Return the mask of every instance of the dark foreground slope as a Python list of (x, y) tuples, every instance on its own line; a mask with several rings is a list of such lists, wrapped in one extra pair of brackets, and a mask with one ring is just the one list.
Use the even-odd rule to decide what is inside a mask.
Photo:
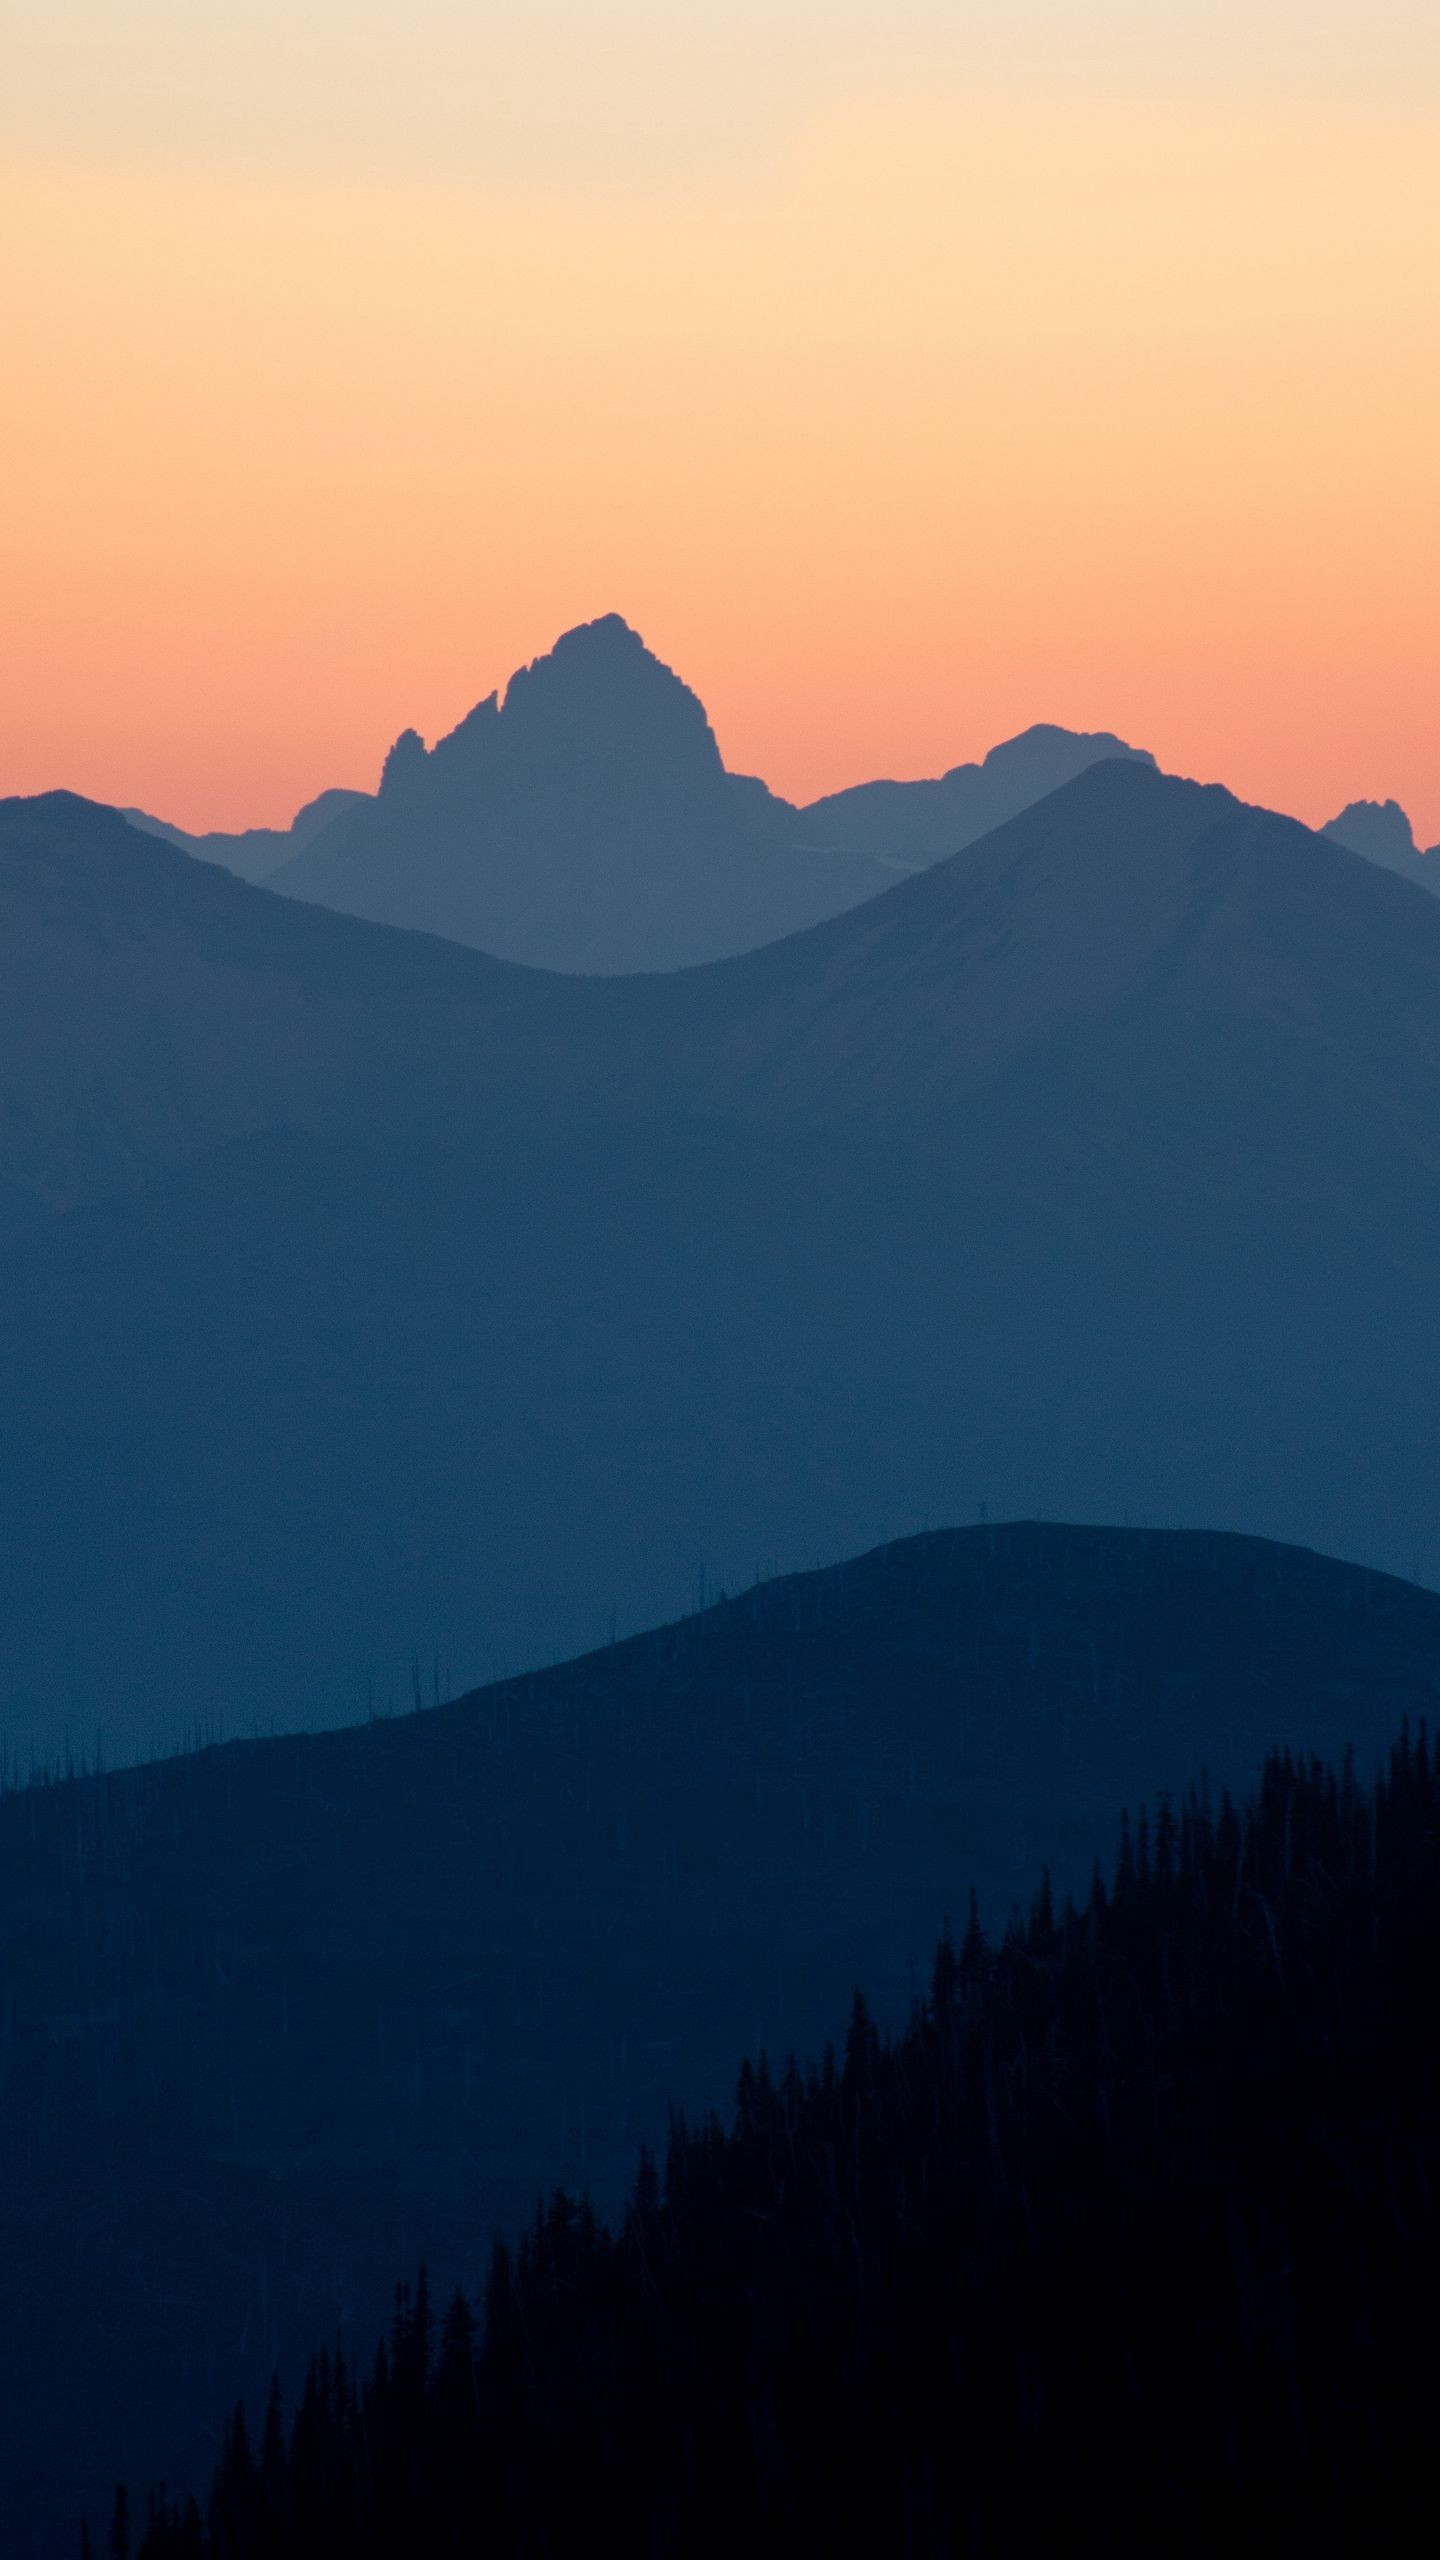
[(342, 1722), (410, 1694), (412, 1657), (465, 1685), (673, 1615), (697, 1589), (838, 1557), (931, 1521), (999, 1514), (1236, 1526), (1440, 1579), (1440, 902), (1288, 822), (1122, 760), (1099, 765), (982, 843), (831, 923), (743, 959), (654, 979), (553, 978), (269, 896), (92, 812), (0, 813), (0, 994), (0, 1150), (33, 1223), (0, 1259), (0, 1731), (45, 1750), (105, 1728), (111, 1758), (192, 1732)]
[(393, 2271), (427, 2255), (437, 2283), (479, 2282), (490, 2231), (518, 2226), (554, 2178), (615, 2202), (642, 2141), (663, 2142), (668, 2108), (724, 2105), (741, 2051), (815, 2052), (860, 1980), (890, 2022), (924, 1981), (939, 1914), (963, 1915), (972, 1882), (996, 1922), (1049, 1859), (1059, 1888), (1082, 1889), (1121, 1803), (1200, 1776), (1245, 1786), (1272, 1742), (1357, 1751), (1368, 1770), (1404, 1717), (1433, 1716), (1440, 1683), (1440, 1598), (1312, 1554), (1232, 1537), (1018, 1526), (929, 1535), (820, 1574), (767, 1585), (652, 1635), (438, 1710), (346, 1733), (228, 1746), (173, 1763), (0, 1799), (0, 1976), (5, 2006), (0, 2212), (8, 2307), (0, 2338), (0, 2497), (8, 2553), (54, 2548), (23, 2526), (96, 2498), (124, 2460), (145, 2476), (202, 2477), (214, 2411), (343, 2326), (362, 2340), (382, 2316)]
[(1253, 1810), (1190, 1804), (1124, 1840), (1110, 1888), (1059, 1914), (1047, 1894), (1002, 1946), (942, 1944), (928, 2004), (897, 2043), (884, 2043), (857, 2002), (841, 2058), (782, 2078), (746, 2067), (734, 2125), (676, 2133), (663, 2182), (645, 2170), (613, 2238), (558, 2197), (519, 2251), (495, 2256), (482, 2338), (458, 2296), (438, 2331), (426, 2292), (403, 2300), (378, 2365), (314, 2365), (288, 2443), (273, 2411), (258, 2462), (238, 2424), (228, 2438), (206, 2532), (180, 2507), (147, 2534), (143, 2560), (583, 2560), (732, 2560), (735, 2554), (1010, 2560), (1051, 2549), (1122, 2560), (1231, 2551), (1278, 2560), (1424, 2549), (1429, 2538), (1440, 2367), (1433, 2308), (1440, 2269), (1440, 2048), (1432, 1986), (1440, 1953), (1440, 1783), (1425, 1743), (1402, 1743), (1375, 1790), (1319, 1763), (1271, 1762)]

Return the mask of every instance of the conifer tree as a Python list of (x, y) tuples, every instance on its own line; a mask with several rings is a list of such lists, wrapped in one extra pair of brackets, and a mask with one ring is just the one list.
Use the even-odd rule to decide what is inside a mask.
[(1080, 2560), (1206, 2560), (1226, 2549), (1329, 2560), (1409, 2546), (1410, 2518), (1429, 2497), (1440, 2369), (1431, 2308), (1440, 2279), (1440, 2042), (1432, 1991), (1440, 1953), (1440, 1772), (1425, 1734), (1401, 1737), (1381, 1785), (1279, 1757), (1247, 1809), (1191, 1798), (1122, 1838), (1114, 1888), (1058, 1913), (1042, 1885), (1030, 1918), (986, 1950), (974, 1911), (958, 1956), (942, 1938), (929, 2001), (888, 2041), (857, 1996), (840, 2069), (742, 2071), (732, 2126), (675, 2123), (663, 2185), (648, 2160), (613, 2237), (583, 2200), (555, 2194), (515, 2250), (494, 2249), (483, 2322), (456, 2296), (431, 2354), (428, 2279), (406, 2288), (363, 2390), (327, 2351), (311, 2366), (287, 2447), (273, 2393), (256, 2471), (241, 2408), (227, 2426), (209, 2522), (156, 2505), (142, 2560), (557, 2560), (616, 2552), (652, 2560), (831, 2560), (903, 2550), (920, 2560), (1062, 2548)]

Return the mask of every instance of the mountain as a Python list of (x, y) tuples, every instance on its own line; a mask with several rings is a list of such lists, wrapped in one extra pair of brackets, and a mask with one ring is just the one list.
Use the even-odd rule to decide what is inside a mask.
[(252, 884), (267, 879), (285, 863), (307, 847), (337, 819), (368, 804), (370, 795), (352, 790), (331, 787), (303, 806), (288, 829), (257, 828), (236, 832), (212, 832), (194, 835), (134, 808), (120, 813), (139, 831), (154, 835), (204, 860), (222, 865)]
[(306, 2347), (337, 2332), (364, 2349), (384, 2318), (391, 2277), (426, 2256), (437, 2288), (481, 2282), (492, 2230), (516, 2231), (554, 2179), (618, 2203), (641, 2142), (663, 2143), (669, 2109), (726, 2108), (741, 2052), (817, 2054), (862, 1980), (882, 2026), (901, 2026), (947, 1910), (962, 1924), (972, 1883), (996, 1932), (1048, 1860), (1057, 1897), (1084, 1890), (1120, 1808), (1201, 1778), (1243, 1791), (1275, 1742), (1340, 1754), (1353, 1741), (1364, 1782), (1403, 1720), (1434, 1722), (1440, 1688), (1440, 1597), (1320, 1556), (1240, 1537), (1024, 1525), (929, 1533), (818, 1573), (763, 1584), (660, 1630), (440, 1707), (336, 1733), (259, 1741), (0, 1797), (0, 1976), (6, 1985), (0, 2227), (9, 2313), (0, 2335), (0, 2502), (11, 2560), (63, 2550), (120, 2476), (202, 2483), (216, 2414), (243, 2390), (258, 2408), (277, 2365), (292, 2392)]
[(457, 1003), (472, 1041), (483, 1042), (488, 1010), (521, 975), (475, 956), (372, 931), (258, 894), (217, 866), (196, 864), (112, 812), (62, 793), (0, 804), (0, 1099), (0, 1240), (28, 1231), (56, 1211), (123, 1191), (243, 1136), (321, 1124), (339, 1092), (350, 1115), (383, 1128), (388, 1098), (420, 1078), (407, 1125), (418, 1132), (436, 1103), (426, 1057)]
[(929, 1995), (898, 2039), (883, 2038), (857, 1996), (842, 2047), (806, 2070), (743, 2069), (732, 2121), (674, 2128), (663, 2168), (643, 2167), (614, 2231), (562, 2193), (493, 2261), (483, 2305), (455, 2292), (442, 2320), (425, 2280), (401, 2289), (384, 2346), (339, 2367), (330, 2347), (313, 2359), (288, 2438), (282, 2402), (269, 2401), (259, 2463), (240, 2420), (228, 2422), (207, 2515), (177, 2499), (152, 2516), (139, 2560), (432, 2560), (458, 2553), (644, 2552), (657, 2560), (1065, 2551), (1086, 2560), (1304, 2551), (1320, 2560), (1411, 2548), (1432, 2491), (1440, 2064), (1431, 1993), (1440, 1947), (1440, 1783), (1426, 1742), (1406, 1739), (1373, 1787), (1341, 1768), (1274, 1758), (1249, 1806), (1162, 1805), (1076, 1911), (1039, 1889), (1028, 1923), (991, 1947), (973, 1929), (938, 1948)]
[(819, 842), (859, 852), (868, 851), (913, 866), (932, 862), (967, 846), (1105, 758), (1121, 757), (1152, 765), (1155, 759), (1109, 733), (1074, 733), (1049, 724), (1038, 724), (992, 749), (982, 761), (954, 767), (937, 779), (913, 782), (873, 781), (811, 802), (798, 814)]
[(617, 981), (548, 976), (276, 898), (72, 803), (0, 811), (0, 1149), (13, 1238), (0, 1260), (1, 1727), (22, 1762), (104, 1734), (112, 1758), (202, 1732), (338, 1723), (412, 1693), (414, 1659), (463, 1685), (670, 1615), (691, 1595), (977, 1512), (1236, 1526), (1439, 1577), (1440, 912), (1411, 886), (1291, 823), (1119, 759), (1098, 765), (981, 843), (811, 932), (706, 970)]
[[(250, 880), (342, 911), (440, 935), (535, 966), (605, 974), (677, 968), (751, 949), (849, 909), (907, 872), (959, 852), (1104, 759), (1155, 760), (1110, 732), (1077, 733), (1044, 722), (931, 780), (872, 780), (797, 806), (752, 777), (726, 773), (700, 701), (615, 614), (570, 631), (430, 749), (412, 728), (389, 751), (378, 796), (332, 788), (303, 807), (290, 827), (195, 836), (135, 809), (123, 812), (133, 825)], [(1398, 802), (1352, 802), (1322, 830), (1331, 841), (1434, 891), (1440, 882)]]
[(873, 784), (799, 809), (753, 778), (727, 774), (701, 703), (615, 614), (571, 631), (429, 750), (414, 729), (403, 732), (386, 759), (378, 796), (332, 789), (305, 807), (289, 829), (193, 836), (134, 810), (130, 823), (251, 880), (338, 910), (439, 935), (534, 966), (602, 973), (676, 968), (757, 947), (862, 902), (903, 870), (957, 850), (1103, 756), (1133, 754), (1120, 740), (1040, 727), (934, 782)]
[(431, 750), (410, 730), (390, 750), (376, 801), (351, 812), (271, 875), (285, 894), (445, 936), (523, 962), (586, 973), (669, 969), (752, 947), (832, 914), (876, 892), (889, 876), (868, 853), (832, 852), (795, 841), (782, 803), (775, 813), (732, 790), (702, 705), (616, 615), (568, 632), (552, 651), (512, 677), (503, 701), (492, 695)]
[(1350, 804), (1324, 828), (1325, 835), (1349, 849), (1432, 890), (1440, 891), (1440, 864), (1432, 860), (1437, 848), (1427, 855), (1417, 846), (1409, 817), (1394, 799), (1383, 802), (1361, 801)]

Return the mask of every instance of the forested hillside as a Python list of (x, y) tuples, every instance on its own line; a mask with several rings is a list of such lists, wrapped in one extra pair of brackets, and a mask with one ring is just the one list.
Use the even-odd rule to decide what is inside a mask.
[(0, 2240), (10, 2311), (0, 2344), (0, 2497), (11, 2553), (48, 2560), (80, 2501), (94, 2509), (118, 2475), (203, 2479), (217, 2410), (280, 2368), (293, 2391), (311, 2344), (374, 2333), (396, 2272), (426, 2255), (437, 2287), (480, 2287), (491, 2232), (516, 2233), (555, 2180), (618, 2207), (641, 2144), (662, 2145), (671, 2104), (698, 2118), (727, 2104), (741, 2053), (817, 2054), (859, 1981), (886, 2027), (903, 2024), (946, 1910), (962, 1923), (971, 1886), (995, 1930), (1049, 1861), (1058, 1893), (1083, 1891), (1122, 1806), (1202, 1779), (1246, 1789), (1273, 1743), (1357, 1754), (1368, 1776), (1402, 1723), (1440, 1712), (1440, 1597), (1314, 1554), (1234, 1537), (1030, 1525), (934, 1532), (818, 1573), (767, 1583), (650, 1634), (443, 1706), (336, 1733), (246, 1743), (0, 1798), (0, 1977), (4, 1998)]
[(974, 1927), (940, 1945), (929, 1996), (898, 2039), (881, 2038), (858, 1998), (841, 2048), (804, 2071), (759, 2057), (742, 2070), (734, 2123), (675, 2128), (662, 2179), (647, 2161), (613, 2232), (566, 2195), (554, 2196), (517, 2252), (495, 2249), (481, 2329), (462, 2295), (436, 2320), (423, 2274), (372, 2363), (319, 2355), (288, 2431), (274, 2401), (262, 2435), (234, 2415), (209, 2510), (161, 2507), (144, 2537), (142, 2560), (541, 2560), (734, 2560), (734, 2555), (1154, 2555), (1395, 2553), (1424, 2547), (1440, 2386), (1433, 2303), (1440, 2266), (1440, 2046), (1432, 1987), (1440, 1954), (1440, 1784), (1424, 1735), (1402, 1739), (1378, 1785), (1312, 1761), (1273, 1758), (1246, 1813), (1192, 1796), (1122, 1830), (1118, 1860), (1076, 1909), (1042, 1881), (1029, 1918), (990, 1946)]

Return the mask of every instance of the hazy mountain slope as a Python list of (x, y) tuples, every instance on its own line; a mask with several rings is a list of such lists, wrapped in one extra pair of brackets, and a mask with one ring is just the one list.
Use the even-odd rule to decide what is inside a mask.
[[(618, 998), (667, 1046), (693, 1060), (709, 1094), (764, 1077), (767, 1099), (885, 1107), (954, 1091), (1106, 1023), (1132, 1037), (1142, 1008), (1155, 1035), (1180, 1038), (1206, 1024), (1313, 1047), (1312, 1064), (1366, 1082), (1394, 1072), (1385, 1105), (1421, 1133), (1431, 1117), (1424, 1081), (1440, 1066), (1433, 996), (1440, 962), (1440, 921), (1411, 895), (1290, 819), (1240, 803), (1222, 788), (1183, 782), (1119, 760), (1100, 763), (957, 859), (897, 885), (864, 908), (734, 966), (638, 986)], [(1258, 1139), (1268, 1096), (1255, 1095)]]
[(348, 789), (331, 787), (303, 806), (287, 829), (258, 827), (234, 832), (216, 831), (195, 835), (134, 808), (121, 813), (137, 830), (157, 837), (201, 859), (219, 864), (253, 884), (268, 879), (282, 864), (310, 845), (328, 825), (368, 803), (371, 795)]
[[(113, 1753), (202, 1727), (339, 1721), (408, 1688), (414, 1652), (469, 1680), (671, 1613), (697, 1585), (832, 1556), (930, 1520), (991, 1511), (1236, 1525), (1439, 1575), (1440, 915), (1426, 896), (1285, 821), (1118, 761), (1099, 766), (980, 846), (787, 945), (675, 978), (590, 982), (532, 976), (280, 902), (153, 848), (225, 921), (190, 919), (208, 970), (244, 927), (246, 960), (217, 978), (250, 1008), (225, 1040), (214, 1148), (140, 1118), (164, 1179), (51, 1220), (0, 1258), (0, 1583), (3, 1727), (21, 1751), (105, 1726)], [(250, 1047), (269, 1056), (307, 969), (324, 995), (321, 1073), (258, 1096)], [(95, 1118), (132, 1109), (130, 1048), (111, 1040), (97, 1053)], [(186, 1092), (187, 1010), (139, 1014)], [(120, 924), (86, 925), (126, 986), (137, 967)]]
[(825, 796), (800, 810), (801, 821), (817, 841), (919, 865), (939, 859), (972, 843), (1103, 759), (1121, 757), (1153, 765), (1155, 759), (1109, 733), (1074, 733), (1051, 724), (1038, 724), (992, 749), (982, 761), (955, 767), (933, 780), (902, 782), (878, 780)]
[(1439, 847), (1426, 854), (1417, 846), (1409, 817), (1394, 800), (1384, 802), (1362, 801), (1352, 803), (1324, 828), (1325, 835), (1349, 849), (1436, 892), (1440, 892), (1440, 864), (1433, 859)]
[(128, 825), (120, 814), (61, 793), (0, 806), (0, 1237), (83, 1200), (128, 1187), (225, 1142), (263, 1130), (326, 1126), (338, 1113), (374, 1134), (400, 1117), (410, 1134), (444, 1135), (445, 1093), (473, 1067), (493, 1085), (494, 1022), (543, 993), (541, 982), (475, 954), (376, 930), (268, 896)]
[(1200, 1775), (1243, 1786), (1276, 1739), (1337, 1754), (1353, 1739), (1364, 1775), (1403, 1717), (1434, 1719), (1440, 1674), (1440, 1598), (1315, 1556), (1234, 1538), (1017, 1526), (935, 1534), (743, 1596), (655, 1634), (440, 1710), (337, 1735), (231, 1747), (156, 1768), (0, 1800), (0, 1958), (7, 1998), (0, 2207), (10, 2312), (0, 2344), (0, 2487), (9, 2551), (28, 2554), (20, 2520), (97, 2506), (123, 2464), (140, 2479), (208, 2464), (214, 2412), (343, 2321), (368, 2345), (395, 2271), (426, 2253), (437, 2285), (481, 2273), (492, 2224), (517, 2222), (560, 2176), (612, 2199), (642, 2138), (662, 2138), (668, 2105), (724, 2105), (741, 2050), (816, 2051), (862, 1978), (886, 2020), (901, 2020), (946, 1909), (961, 1919), (972, 1880), (995, 1921), (1049, 1859), (1060, 1892), (1110, 1847), (1118, 1804)]

